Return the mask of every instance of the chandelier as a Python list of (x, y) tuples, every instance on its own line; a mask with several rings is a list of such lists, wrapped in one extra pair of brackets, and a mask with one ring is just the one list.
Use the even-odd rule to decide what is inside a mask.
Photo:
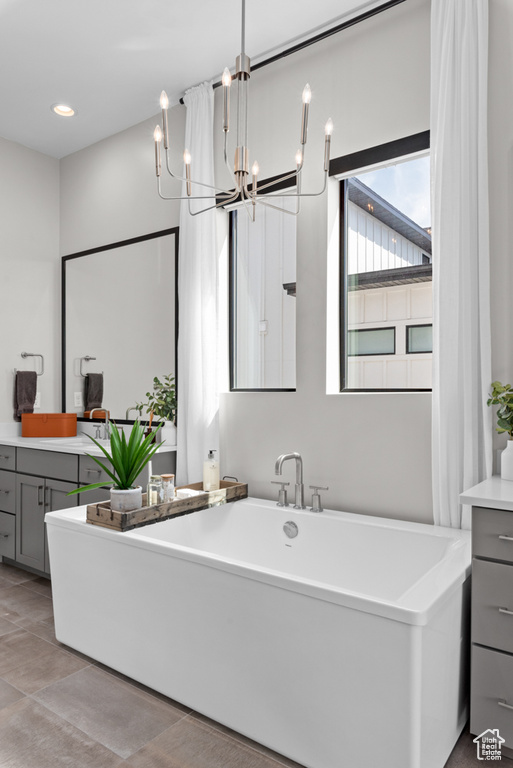
[[(245, 52), (245, 0), (242, 0), (241, 52), (236, 59), (234, 78), (226, 67), (222, 76), (223, 101), (224, 161), (235, 187), (229, 191), (192, 179), (193, 159), (188, 149), (184, 150), (185, 177), (175, 174), (171, 169), (169, 159), (168, 109), (169, 101), (165, 90), (161, 94), (162, 126), (157, 125), (154, 132), (156, 176), (159, 196), (165, 200), (189, 200), (189, 214), (195, 215), (241, 200), (253, 221), (257, 204), (268, 206), (296, 216), (300, 209), (300, 198), (322, 195), (326, 188), (329, 167), (331, 138), (333, 123), (330, 118), (325, 125), (323, 187), (319, 192), (305, 193), (301, 191), (301, 180), (307, 139), (308, 119), (311, 91), (309, 84), (305, 85), (302, 96), (302, 107), (300, 137), (300, 145), (295, 156), (295, 170), (265, 183), (258, 184), (259, 166), (255, 160), (251, 169), (251, 185), (249, 180), (248, 121), (248, 85), (250, 77), (250, 59)], [(236, 134), (237, 142), (233, 167), (228, 160), (228, 134), (230, 130), (230, 90), (233, 79), (237, 81), (237, 117)], [(166, 169), (170, 176), (185, 183), (185, 196), (164, 196), (161, 186), (162, 162), (162, 142), (164, 147)], [(296, 210), (288, 210), (270, 201), (285, 197), (296, 198)], [(196, 211), (190, 210), (192, 200), (214, 200), (213, 204)], [(273, 192), (270, 188), (290, 180), (290, 187), (295, 187), (297, 191)], [(192, 184), (201, 187), (205, 194), (192, 194)]]

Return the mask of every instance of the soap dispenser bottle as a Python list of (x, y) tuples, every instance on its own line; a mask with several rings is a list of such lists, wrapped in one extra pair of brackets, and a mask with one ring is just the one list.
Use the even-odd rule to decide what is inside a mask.
[(207, 491), (219, 490), (219, 463), (215, 457), (215, 450), (209, 450), (207, 461), (204, 461), (203, 468), (203, 490), (209, 492)]

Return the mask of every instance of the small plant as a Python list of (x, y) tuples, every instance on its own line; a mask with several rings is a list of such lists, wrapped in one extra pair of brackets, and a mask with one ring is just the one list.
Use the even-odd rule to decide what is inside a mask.
[(113, 480), (94, 483), (75, 489), (66, 495), (70, 495), (110, 485), (117, 490), (128, 490), (133, 488), (134, 481), (162, 443), (152, 444), (155, 434), (151, 431), (145, 438), (143, 426), (137, 420), (133, 425), (128, 441), (123, 430), (118, 428), (114, 422), (110, 422), (111, 431), (110, 442), (111, 453), (94, 438), (88, 435), (92, 441), (99, 447), (107, 459), (111, 462), (112, 468), (110, 469), (96, 457), (88, 454), (107, 474)]
[(153, 380), (153, 392), (147, 392), (145, 396), (149, 399), (144, 403), (136, 403), (135, 407), (141, 415), (144, 408), (147, 413), (153, 413), (155, 417), (167, 421), (175, 422), (177, 403), (174, 376), (170, 375), (164, 375), (162, 382), (156, 375)]
[(492, 383), (492, 391), (487, 402), (487, 406), (498, 405), (497, 416), (497, 426), (496, 431), (499, 433), (508, 433), (509, 439), (513, 439), (513, 387), (509, 384), (502, 385), (498, 380)]

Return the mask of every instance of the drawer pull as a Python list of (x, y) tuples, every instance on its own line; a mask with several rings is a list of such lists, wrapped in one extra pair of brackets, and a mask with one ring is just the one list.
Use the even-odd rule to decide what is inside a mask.
[(100, 474), (102, 470), (100, 469), (94, 469), (86, 468), (85, 472), (86, 471), (88, 473), (95, 473)]
[(502, 700), (498, 700), (497, 703), (500, 706), (509, 710), (513, 710), (513, 705), (508, 704), (506, 701)]
[(0, 460), (9, 460), (10, 456), (6, 455), (0, 455)]
[(0, 538), (6, 539), (9, 538), (9, 533), (0, 532)]
[(0, 489), (0, 493), (2, 493), (6, 494), (11, 493), (9, 492), (11, 491), (7, 490)]
[(44, 487), (45, 486), (41, 485), (37, 488), (38, 499), (37, 504), (38, 502), (38, 506), (43, 506), (43, 500), (42, 495), (44, 491)]
[(509, 541), (513, 542), (513, 537), (501, 534), (501, 535), (498, 536), (499, 539), (505, 541)]
[(513, 611), (505, 608), (499, 607), (498, 610), (501, 613), (513, 616)]

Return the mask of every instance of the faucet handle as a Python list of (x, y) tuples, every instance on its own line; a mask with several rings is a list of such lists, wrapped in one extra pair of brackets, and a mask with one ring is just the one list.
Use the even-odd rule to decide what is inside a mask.
[(319, 491), (322, 490), (329, 490), (329, 487), (318, 486), (314, 485), (310, 485), (309, 488), (315, 492), (312, 495), (312, 504), (311, 511), (316, 512), (322, 512), (323, 510), (321, 502), (321, 499)]
[(289, 486), (291, 484), (289, 482), (271, 481), (272, 484), (276, 484), (281, 486), (279, 493), (279, 498), (276, 506), (283, 507), (289, 506), (287, 498), (287, 493), (286, 486)]

